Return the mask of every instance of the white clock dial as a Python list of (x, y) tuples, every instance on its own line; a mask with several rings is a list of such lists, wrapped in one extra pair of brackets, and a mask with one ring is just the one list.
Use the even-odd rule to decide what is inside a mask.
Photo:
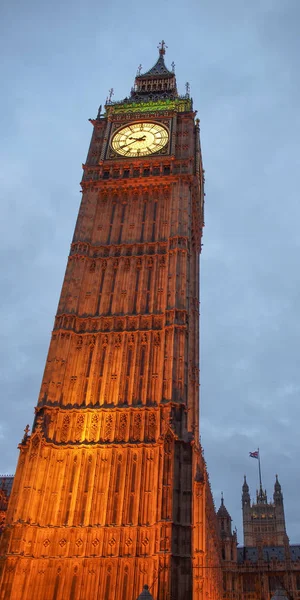
[(135, 122), (123, 127), (116, 132), (112, 138), (111, 145), (114, 151), (123, 156), (134, 157), (140, 157), (153, 154), (165, 147), (169, 139), (169, 134), (167, 129), (159, 123), (153, 122)]

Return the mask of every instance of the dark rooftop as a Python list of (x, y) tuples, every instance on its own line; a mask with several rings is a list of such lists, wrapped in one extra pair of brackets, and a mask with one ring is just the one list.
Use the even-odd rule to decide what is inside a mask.
[[(241, 547), (237, 549), (238, 564), (241, 564), (248, 561), (255, 564), (258, 560), (258, 547)], [(273, 560), (276, 560), (282, 563), (285, 559), (285, 549), (282, 545), (277, 547), (263, 547), (263, 560), (268, 563)], [(289, 545), (291, 561), (295, 561), (300, 559), (300, 545)]]

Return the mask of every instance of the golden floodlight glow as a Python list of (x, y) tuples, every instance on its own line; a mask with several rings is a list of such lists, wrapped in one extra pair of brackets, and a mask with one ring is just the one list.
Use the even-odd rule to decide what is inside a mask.
[(165, 43), (160, 44), (158, 61), (145, 76), (137, 75), (130, 97), (114, 105), (111, 90), (103, 115), (101, 106), (92, 124), (94, 128), (82, 179), (82, 197), (55, 320), (32, 430), (26, 427), (19, 447), (20, 455), (10, 499), (5, 512), (6, 525), (0, 539), (0, 600), (147, 600), (215, 600), (222, 597), (221, 554), (217, 520), (199, 435), (199, 261), (204, 216), (204, 180), (198, 122), (189, 96), (178, 97), (174, 71), (168, 71), (164, 63)]

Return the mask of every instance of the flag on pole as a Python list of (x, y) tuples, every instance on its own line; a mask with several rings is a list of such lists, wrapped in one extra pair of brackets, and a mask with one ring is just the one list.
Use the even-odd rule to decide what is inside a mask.
[(259, 447), (258, 449), (252, 452), (249, 452), (249, 457), (254, 458), (258, 460), (259, 479), (260, 487), (260, 493), (264, 493), (262, 491), (262, 484), (261, 471), (260, 456)]

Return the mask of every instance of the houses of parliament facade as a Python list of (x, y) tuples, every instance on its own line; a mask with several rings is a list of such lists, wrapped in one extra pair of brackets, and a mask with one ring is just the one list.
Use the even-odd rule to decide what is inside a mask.
[(82, 179), (82, 199), (69, 255), (33, 424), (24, 431), (15, 477), (0, 478), (0, 600), (166, 600), (269, 599), (275, 588), (284, 588), (288, 597), (296, 598), (300, 584), (300, 549), (289, 545), (285, 527), (283, 499), (277, 478), (272, 504), (261, 489), (252, 505), (246, 480), (243, 487), (244, 547), (239, 549), (224, 500), (216, 513), (199, 436), (199, 260), (204, 222), (204, 178), (199, 124), (187, 84), (185, 94), (179, 96), (173, 64), (171, 71), (165, 65), (165, 42), (161, 42), (156, 64), (147, 72), (138, 71), (129, 97), (113, 102), (111, 93), (92, 121), (93, 131)]

